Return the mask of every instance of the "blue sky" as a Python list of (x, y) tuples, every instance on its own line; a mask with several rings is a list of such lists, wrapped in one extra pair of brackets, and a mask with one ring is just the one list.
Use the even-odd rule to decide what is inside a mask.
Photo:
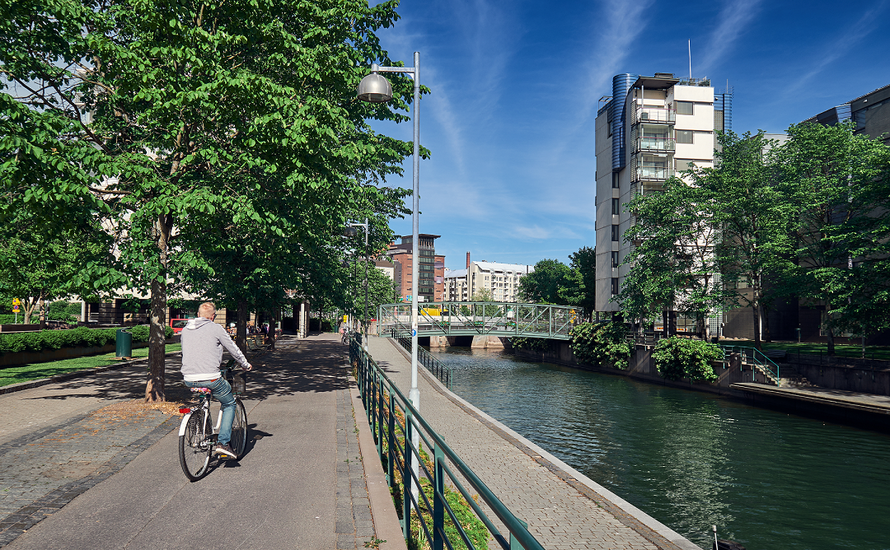
[[(377, 33), (391, 57), (412, 65), (413, 51), (420, 51), (421, 83), (433, 91), (420, 104), (420, 142), (433, 153), (420, 167), (420, 232), (441, 235), (435, 246), (450, 269), (464, 268), (467, 251), (474, 260), (528, 264), (549, 258), (568, 263), (568, 255), (585, 246), (595, 247), (595, 182), (594, 123), (600, 97), (610, 94), (612, 75), (625, 72), (648, 75), (664, 71), (689, 76), (687, 40), (691, 40), (693, 77), (710, 77), (716, 92), (724, 91), (728, 82), (734, 93), (733, 131), (783, 132), (788, 126), (890, 83), (890, 0), (867, 2), (724, 0), (675, 2), (649, 1), (402, 0), (396, 26)], [(411, 124), (380, 126), (378, 130), (410, 142)], [(398, 234), (411, 235), (411, 217), (390, 223)], [(391, 179), (389, 184), (412, 188), (410, 157), (403, 178)]]

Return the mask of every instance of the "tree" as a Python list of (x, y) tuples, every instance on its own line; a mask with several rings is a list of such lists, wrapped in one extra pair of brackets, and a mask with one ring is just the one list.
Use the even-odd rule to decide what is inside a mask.
[[(164, 318), (168, 292), (202, 281), (197, 273), (229, 283), (240, 270), (232, 269), (225, 278), (217, 260), (239, 256), (250, 259), (242, 267), (262, 280), (263, 294), (282, 281), (271, 272), (290, 264), (273, 262), (271, 254), (286, 249), (304, 259), (332, 237), (331, 226), (342, 222), (360, 182), (383, 183), (388, 175), (402, 172), (401, 160), (411, 153), (411, 144), (373, 133), (366, 118), (403, 122), (413, 86), (406, 77), (393, 77), (395, 98), (391, 104), (368, 105), (355, 100), (354, 89), (372, 62), (393, 65), (373, 32), (396, 21), (395, 1), (370, 6), (357, 0), (265, 0), (250, 3), (188, 4), (146, 0), (46, 1), (38, 6), (7, 2), (2, 7), (3, 75), (23, 94), (2, 94), (4, 141), (0, 147), (4, 184), (22, 191), (22, 204), (44, 213), (64, 214), (80, 202), (109, 217), (121, 268), (116, 275), (93, 273), (96, 288), (126, 287), (151, 293), (148, 400), (164, 400)], [(214, 248), (209, 240), (232, 236), (220, 228), (240, 232), (242, 246)], [(246, 247), (264, 240), (279, 240), (258, 255)], [(53, 170), (50, 177), (42, 176), (48, 166)]]
[(570, 260), (571, 275), (562, 293), (563, 299), (570, 305), (583, 308), (585, 318), (589, 319), (595, 310), (596, 272), (596, 253), (595, 248), (583, 247), (569, 256)]
[[(714, 168), (697, 169), (693, 171), (693, 184), (712, 194), (713, 222), (720, 231), (721, 239), (715, 250), (722, 279), (725, 303), (729, 306), (743, 306), (751, 309), (756, 348), (761, 348), (761, 321), (764, 317), (764, 312), (779, 294), (791, 264), (792, 242), (790, 238), (791, 223), (794, 219), (795, 204), (779, 184), (777, 149), (760, 131), (754, 135), (747, 133), (740, 137), (731, 132), (721, 133)], [(773, 285), (766, 284), (770, 278), (774, 281)]]
[(827, 334), (829, 355), (834, 353), (834, 337), (837, 330), (849, 330), (862, 334), (874, 332), (890, 326), (887, 278), (887, 240), (890, 234), (887, 221), (888, 195), (890, 176), (890, 152), (881, 141), (855, 134), (852, 121), (834, 126), (807, 123), (791, 126), (788, 131), (790, 139), (782, 149), (782, 186), (798, 207), (794, 214), (794, 228), (796, 264), (792, 280), (795, 288), (800, 294), (823, 302), (825, 310), (824, 327)]
[[(719, 270), (715, 250), (721, 235), (720, 228), (715, 222), (714, 206), (717, 200), (707, 187), (688, 184), (679, 178), (672, 178), (664, 184), (663, 191), (636, 195), (627, 208), (635, 217), (636, 222), (625, 234), (624, 239), (635, 244), (624, 263), (632, 266), (617, 297), (625, 316), (632, 319), (649, 319), (668, 309), (672, 309), (696, 319), (699, 333), (705, 337), (709, 336), (707, 318), (722, 307), (726, 298), (718, 277)], [(665, 320), (665, 331), (669, 323)]]
[(571, 270), (568, 266), (556, 260), (545, 259), (536, 263), (534, 271), (521, 277), (519, 283), (518, 294), (521, 300), (531, 303), (539, 303), (569, 305), (560, 296), (560, 289), (564, 289), (570, 284)]

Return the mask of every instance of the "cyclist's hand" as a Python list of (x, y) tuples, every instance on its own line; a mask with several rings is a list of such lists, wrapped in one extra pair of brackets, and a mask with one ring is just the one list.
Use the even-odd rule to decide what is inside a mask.
[(247, 371), (251, 371), (253, 368), (254, 367), (250, 364), (248, 364), (246, 368), (243, 370)]

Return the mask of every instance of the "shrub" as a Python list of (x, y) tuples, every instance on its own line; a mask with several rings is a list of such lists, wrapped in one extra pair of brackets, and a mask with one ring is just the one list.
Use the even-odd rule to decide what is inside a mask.
[(611, 322), (598, 322), (596, 323), (584, 323), (574, 326), (570, 333), (570, 346), (576, 358), (583, 363), (602, 365), (610, 365), (622, 370), (627, 368), (632, 349), (630, 344), (626, 340), (626, 328), (623, 323)]
[(530, 351), (543, 352), (548, 350), (550, 346), (548, 339), (539, 338), (513, 337), (508, 340), (514, 349), (528, 350)]
[(718, 378), (710, 362), (722, 359), (723, 353), (718, 345), (703, 341), (673, 336), (659, 341), (652, 354), (658, 371), (663, 377), (669, 380), (680, 380), (685, 378), (691, 381), (712, 381)]
[[(99, 347), (110, 344), (114, 344), (116, 340), (116, 329), (112, 328), (98, 329), (92, 329), (84, 327), (78, 327), (73, 329), (61, 330), (46, 330), (38, 332), (8, 333), (0, 334), (0, 353), (11, 353), (31, 351), (56, 350), (65, 347)], [(148, 342), (148, 325), (140, 325), (127, 330), (133, 335), (133, 342)], [(172, 337), (174, 331), (169, 327), (165, 327), (166, 338)]]

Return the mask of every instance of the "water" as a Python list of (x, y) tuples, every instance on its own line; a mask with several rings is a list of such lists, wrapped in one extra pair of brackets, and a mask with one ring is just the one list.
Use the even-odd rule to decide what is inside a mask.
[(623, 377), (581, 371), (549, 364), (523, 362), (507, 354), (450, 347), (448, 352), (434, 352), (438, 359), (454, 368), (453, 391), (514, 430), (703, 548), (713, 540), (711, 525), (717, 525), (719, 538), (739, 541), (749, 550), (890, 549), (890, 436), (752, 407), (706, 394), (636, 382)]

